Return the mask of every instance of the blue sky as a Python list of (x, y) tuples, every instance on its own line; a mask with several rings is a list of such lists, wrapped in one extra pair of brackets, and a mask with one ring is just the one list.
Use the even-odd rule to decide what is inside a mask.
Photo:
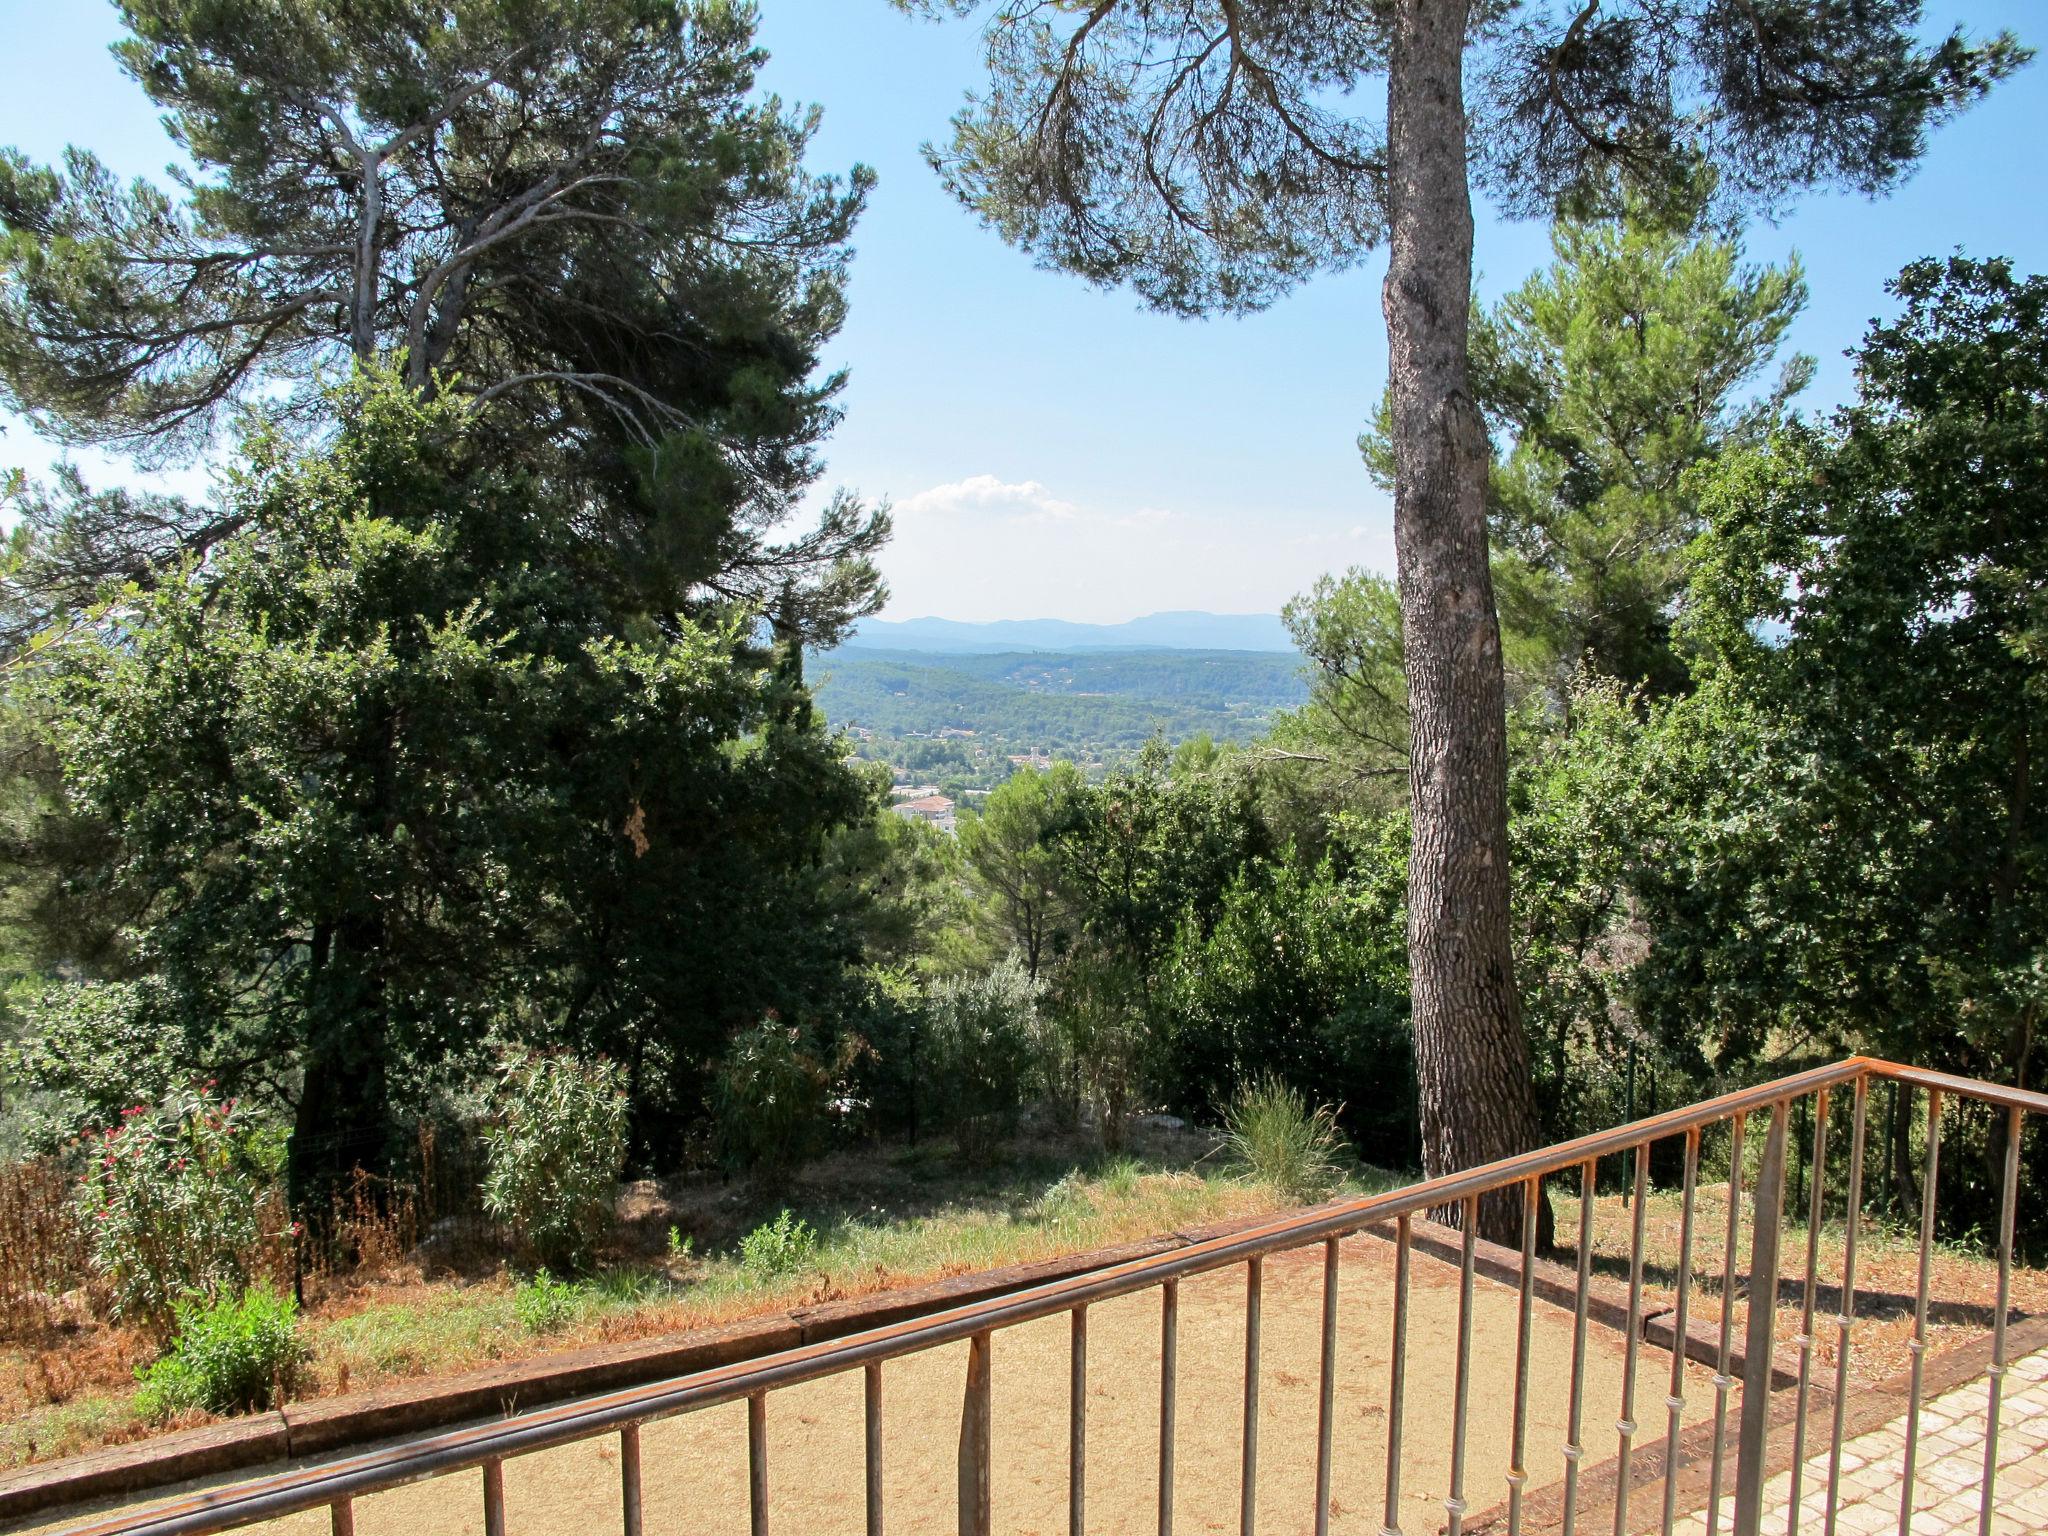
[[(762, 0), (767, 89), (826, 109), (815, 166), (873, 165), (881, 181), (858, 235), (851, 318), (833, 353), (850, 371), (846, 419), (830, 446), (830, 481), (896, 504), (899, 533), (883, 560), (893, 617), (1122, 619), (1157, 610), (1271, 611), (1326, 571), (1356, 565), (1392, 570), (1391, 506), (1365, 478), (1353, 442), (1386, 377), (1377, 261), (1314, 282), (1255, 318), (1191, 322), (1143, 313), (1130, 297), (1043, 272), (978, 226), (944, 195), (920, 156), (979, 73), (972, 26), (908, 21), (879, 0)], [(1806, 264), (1813, 297), (1792, 342), (1821, 360), (1807, 409), (1835, 404), (1853, 389), (1844, 352), (1888, 305), (1882, 283), (1911, 257), (1953, 249), (2010, 256), (2026, 271), (2048, 270), (2048, 60), (1939, 133), (1916, 177), (1884, 203), (1841, 196), (1808, 197), (1783, 223), (1750, 231), (1751, 257), (1777, 260), (1796, 248)], [(117, 29), (112, 9), (93, 0), (0, 0), (0, 141), (46, 161), (72, 141), (93, 148), (121, 174), (159, 176), (171, 150), (147, 102), (105, 53)], [(1547, 257), (1545, 230), (1481, 215), (1479, 261), (1484, 296), (1512, 287)], [(2009, 27), (2048, 47), (2048, 7), (2039, 0), (1927, 0), (1930, 25), (1959, 21), (1975, 33)], [(55, 452), (9, 422), (0, 463), (45, 467)], [(93, 474), (122, 472), (79, 454)]]

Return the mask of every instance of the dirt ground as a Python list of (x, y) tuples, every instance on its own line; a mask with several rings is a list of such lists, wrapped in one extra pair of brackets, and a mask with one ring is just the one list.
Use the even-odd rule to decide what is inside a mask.
[[(1245, 1275), (1235, 1268), (1183, 1282), (1180, 1307), (1176, 1530), (1234, 1531), (1238, 1516)], [(1093, 1307), (1090, 1317), (1087, 1492), (1090, 1530), (1112, 1534), (1153, 1530), (1156, 1519), (1159, 1296), (1155, 1291)], [(1259, 1478), (1260, 1530), (1282, 1536), (1313, 1529), (1322, 1251), (1317, 1247), (1266, 1261)], [(1068, 1322), (1060, 1316), (996, 1334), (993, 1351), (996, 1525), (1005, 1534), (1066, 1531)], [(1376, 1534), (1382, 1525), (1393, 1245), (1363, 1235), (1342, 1244), (1333, 1530)], [(768, 1405), (771, 1529), (807, 1536), (863, 1530), (862, 1383), (858, 1372), (771, 1395)], [(966, 1346), (956, 1345), (889, 1363), (884, 1376), (885, 1499), (891, 1532), (950, 1532), (954, 1527), (956, 1445)], [(1400, 1525), (1413, 1534), (1439, 1529), (1449, 1486), (1458, 1277), (1454, 1267), (1418, 1254), (1413, 1264)], [(748, 1523), (745, 1410), (737, 1404), (651, 1425), (642, 1433), (647, 1530), (744, 1533)], [(506, 1465), (507, 1527), (518, 1536), (590, 1536), (619, 1529), (617, 1444), (608, 1439), (534, 1455)], [(1476, 1512), (1506, 1495), (1517, 1299), (1509, 1288), (1477, 1280), (1465, 1500)], [(1528, 1445), (1532, 1487), (1561, 1479), (1572, 1340), (1569, 1312), (1538, 1302), (1533, 1329)], [(471, 1471), (391, 1491), (357, 1503), (359, 1536), (482, 1532), (480, 1476)], [(1613, 1455), (1624, 1370), (1624, 1338), (1595, 1324), (1588, 1329), (1585, 1436), (1590, 1461)], [(1644, 1440), (1662, 1436), (1671, 1356), (1643, 1347), (1634, 1406)], [(1686, 1367), (1687, 1423), (1713, 1412), (1709, 1372)], [(263, 1529), (300, 1536), (327, 1532), (325, 1512), (311, 1512)]]

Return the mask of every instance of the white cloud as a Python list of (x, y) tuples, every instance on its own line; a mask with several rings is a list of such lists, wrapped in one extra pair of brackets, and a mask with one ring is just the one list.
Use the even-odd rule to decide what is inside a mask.
[(1064, 520), (1076, 516), (1077, 507), (1052, 495), (1044, 485), (1034, 480), (1010, 484), (991, 474), (982, 474), (924, 490), (894, 505), (898, 519), (928, 516), (959, 517), (980, 514), (994, 515), (1017, 521)]

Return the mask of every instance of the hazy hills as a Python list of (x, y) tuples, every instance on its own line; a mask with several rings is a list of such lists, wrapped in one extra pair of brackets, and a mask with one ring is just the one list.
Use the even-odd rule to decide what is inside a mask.
[(1293, 653), (1294, 645), (1279, 617), (1271, 614), (1220, 614), (1186, 611), (1158, 613), (1117, 624), (1100, 625), (1048, 619), (973, 623), (935, 618), (860, 621), (847, 644), (866, 649), (973, 654), (1028, 651), (1075, 651), (1109, 649), (1157, 649)]
[(1112, 760), (1158, 734), (1173, 743), (1206, 733), (1222, 740), (1248, 740), (1262, 734), (1275, 711), (1302, 703), (1306, 692), (1299, 656), (1290, 651), (1138, 649), (947, 653), (850, 645), (816, 658), (808, 670), (823, 712), (834, 726), (859, 727), (877, 739), (871, 754), (904, 764), (931, 761), (933, 753), (924, 743), (941, 735), (973, 734), (948, 748), (963, 770), (984, 755), (998, 768), (1012, 752), (1046, 751), (1092, 761)]

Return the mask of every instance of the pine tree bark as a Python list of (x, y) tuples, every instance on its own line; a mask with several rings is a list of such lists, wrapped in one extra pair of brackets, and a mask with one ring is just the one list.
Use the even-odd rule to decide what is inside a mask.
[[(1512, 960), (1506, 810), (1505, 691), (1499, 626), (1490, 578), (1485, 507), (1489, 443), (1467, 376), (1473, 239), (1462, 72), (1470, 0), (1395, 0), (1389, 69), (1388, 151), (1389, 267), (1382, 294), (1389, 335), (1395, 484), (1395, 537), (1412, 728), (1410, 777), (1414, 827), (1409, 879), (1409, 949), (1424, 1169), (1434, 1177), (1532, 1149), (1540, 1142), (1531, 1068)], [(1522, 1198), (1508, 1190), (1481, 1203), (1480, 1232), (1490, 1240), (1520, 1245)], [(1540, 1206), (1539, 1243), (1551, 1246), (1548, 1201)]]

